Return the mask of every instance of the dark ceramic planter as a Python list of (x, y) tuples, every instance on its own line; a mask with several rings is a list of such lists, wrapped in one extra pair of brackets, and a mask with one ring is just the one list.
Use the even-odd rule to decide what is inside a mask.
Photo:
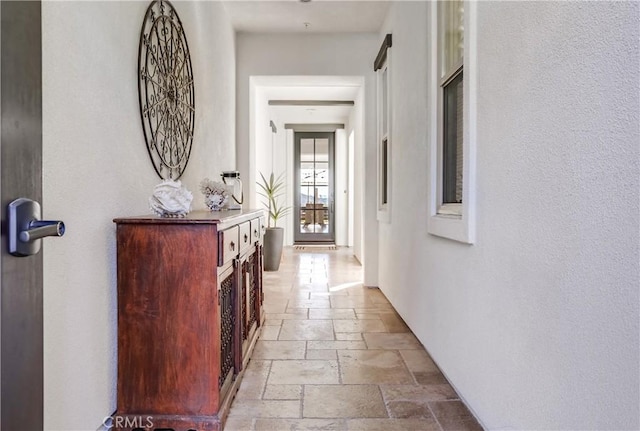
[(264, 239), (264, 271), (277, 271), (279, 268), (282, 256), (284, 233), (284, 228), (278, 227), (271, 228), (266, 228)]

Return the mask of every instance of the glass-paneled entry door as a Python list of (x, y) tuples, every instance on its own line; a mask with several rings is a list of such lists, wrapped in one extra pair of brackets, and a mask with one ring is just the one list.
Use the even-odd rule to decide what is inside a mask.
[(334, 133), (320, 132), (296, 132), (294, 136), (295, 148), (294, 154), (295, 174), (294, 242), (300, 244), (318, 242), (325, 242), (334, 243), (335, 239), (334, 200)]

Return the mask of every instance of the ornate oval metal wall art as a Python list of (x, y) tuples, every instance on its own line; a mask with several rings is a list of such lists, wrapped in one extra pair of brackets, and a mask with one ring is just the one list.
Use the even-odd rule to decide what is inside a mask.
[(154, 0), (147, 9), (141, 30), (138, 63), (139, 79), (138, 83), (141, 119), (147, 147), (151, 160), (158, 175), (164, 179), (178, 179), (183, 174), (189, 159), (194, 134), (195, 114), (195, 97), (193, 73), (189, 50), (183, 27), (176, 11), (168, 0)]

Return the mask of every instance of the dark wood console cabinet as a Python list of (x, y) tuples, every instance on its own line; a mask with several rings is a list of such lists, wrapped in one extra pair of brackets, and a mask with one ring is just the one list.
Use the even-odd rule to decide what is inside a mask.
[(221, 430), (263, 322), (262, 263), (262, 239), (263, 211), (193, 212), (184, 218), (136, 217), (114, 219), (117, 226), (118, 350), (117, 409), (114, 419), (115, 430), (164, 430), (185, 431)]

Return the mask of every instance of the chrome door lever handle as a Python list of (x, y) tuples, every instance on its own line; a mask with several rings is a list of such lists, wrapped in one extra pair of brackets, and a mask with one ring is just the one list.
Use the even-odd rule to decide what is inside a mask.
[(19, 237), (22, 242), (30, 242), (49, 236), (55, 236), (59, 237), (64, 235), (65, 229), (65, 224), (61, 221), (48, 221), (32, 220), (29, 225), (29, 229), (21, 232)]
[(15, 256), (22, 257), (34, 255), (38, 253), (41, 247), (41, 239), (48, 236), (61, 237), (65, 232), (65, 224), (61, 221), (45, 221), (41, 220), (41, 208), (38, 202), (24, 198), (18, 198), (8, 205), (8, 233), (9, 253)]

